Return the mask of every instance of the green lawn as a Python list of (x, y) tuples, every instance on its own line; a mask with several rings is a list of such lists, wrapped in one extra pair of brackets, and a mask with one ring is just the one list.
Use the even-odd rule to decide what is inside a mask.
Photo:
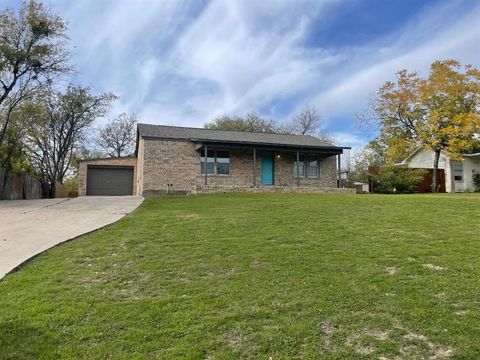
[(47, 359), (51, 358), (126, 359), (303, 359), (480, 359), (480, 197), (476, 195), (375, 195), (239, 194), (180, 197), (150, 197), (133, 213), (111, 226), (57, 247), (39, 256), (19, 270), (0, 281), (0, 359)]

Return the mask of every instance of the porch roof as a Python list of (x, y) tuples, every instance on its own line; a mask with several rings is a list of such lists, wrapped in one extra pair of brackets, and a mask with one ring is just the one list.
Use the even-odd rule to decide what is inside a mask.
[(221, 146), (250, 148), (254, 146), (261, 148), (275, 148), (279, 150), (283, 150), (302, 149), (307, 150), (322, 151), (335, 154), (341, 154), (344, 149), (349, 149), (349, 147), (339, 147), (313, 136), (305, 135), (294, 135), (246, 132), (217, 130), (159, 125), (142, 124), (138, 124), (138, 136), (147, 139), (188, 140), (201, 145), (206, 144), (217, 146)]

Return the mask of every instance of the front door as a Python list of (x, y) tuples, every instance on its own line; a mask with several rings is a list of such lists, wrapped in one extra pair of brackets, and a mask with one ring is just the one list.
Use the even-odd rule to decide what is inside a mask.
[(274, 166), (273, 153), (271, 152), (262, 152), (261, 157), (261, 179), (262, 185), (273, 185), (274, 183)]
[(463, 167), (463, 163), (458, 161), (454, 161), (453, 163), (452, 161), (453, 173), (455, 188), (455, 192), (464, 192), (464, 186)]

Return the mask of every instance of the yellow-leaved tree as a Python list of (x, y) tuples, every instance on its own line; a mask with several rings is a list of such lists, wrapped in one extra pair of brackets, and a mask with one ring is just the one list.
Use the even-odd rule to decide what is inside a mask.
[(435, 61), (431, 66), (428, 78), (422, 78), (415, 72), (404, 70), (397, 72), (396, 82), (388, 81), (379, 90), (374, 101), (374, 115), (380, 129), (379, 139), (387, 145), (387, 157), (391, 162), (418, 147), (422, 146), (434, 152), (432, 191), (438, 191), (437, 170), (441, 152), (447, 152), (453, 159), (460, 159), (464, 153), (480, 147), (479, 135), (480, 131), (480, 71), (469, 65), (462, 66), (457, 60)]

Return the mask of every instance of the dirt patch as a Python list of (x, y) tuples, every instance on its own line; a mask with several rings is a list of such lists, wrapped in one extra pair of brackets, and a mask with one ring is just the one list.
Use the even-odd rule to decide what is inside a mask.
[[(327, 320), (319, 324), (322, 335), (322, 351), (334, 352), (346, 347), (351, 349), (351, 351), (369, 358), (376, 358), (384, 360), (418, 359), (439, 360), (446, 359), (454, 355), (454, 349), (428, 339), (425, 335), (412, 331), (397, 321), (392, 320), (392, 328), (384, 328), (368, 327), (345, 334), (346, 329), (337, 326)], [(393, 347), (395, 345), (398, 349), (398, 355), (390, 355), (384, 349)]]
[(374, 338), (378, 340), (384, 341), (388, 339), (389, 337), (389, 332), (387, 331), (375, 330), (371, 330), (373, 331), (366, 331), (365, 334), (370, 337)]
[(446, 346), (430, 341), (426, 336), (412, 332), (409, 332), (403, 336), (405, 343), (401, 351), (407, 358), (414, 356), (419, 353), (428, 353), (427, 359), (433, 360), (438, 359), (444, 359), (449, 357), (453, 355), (454, 350)]
[(423, 267), (436, 271), (441, 271), (447, 269), (444, 267), (432, 264), (423, 264)]
[(241, 348), (242, 348), (242, 346), (246, 341), (247, 340), (245, 336), (241, 335), (239, 332), (235, 331), (230, 331), (232, 332), (229, 332), (226, 339), (228, 346), (232, 348), (237, 350)]
[(388, 275), (393, 275), (397, 273), (398, 271), (396, 267), (387, 267), (386, 266), (385, 271)]
[(357, 346), (355, 349), (356, 352), (360, 354), (370, 354), (376, 351), (376, 348), (372, 346)]
[(256, 269), (264, 267), (264, 263), (257, 260), (253, 260), (250, 264), (250, 268)]
[(438, 299), (445, 299), (447, 298), (447, 294), (445, 292), (442, 292), (438, 293), (433, 295), (433, 296)]
[(375, 346), (372, 345), (374, 344), (368, 343), (372, 340), (362, 334), (354, 334), (347, 338), (347, 339), (345, 343), (346, 346), (351, 347), (358, 353), (361, 354), (371, 354), (377, 350)]
[(255, 344), (244, 334), (238, 330), (234, 329), (227, 332), (225, 339), (227, 346), (236, 351), (252, 352), (255, 348)]
[(333, 336), (336, 332), (338, 330), (334, 324), (327, 320), (325, 320), (319, 324), (320, 331), (323, 333), (322, 340), (321, 351), (334, 352), (337, 348), (337, 346), (333, 338)]
[(360, 333), (353, 334), (348, 337), (345, 343), (346, 346), (354, 348), (355, 352), (366, 355), (371, 354), (377, 351), (377, 347), (375, 345), (375, 341), (385, 341), (389, 339), (389, 333), (391, 332), (377, 329), (365, 329)]
[(333, 334), (336, 330), (335, 326), (330, 322), (328, 321), (324, 321), (320, 324), (320, 328), (323, 333), (329, 335)]

